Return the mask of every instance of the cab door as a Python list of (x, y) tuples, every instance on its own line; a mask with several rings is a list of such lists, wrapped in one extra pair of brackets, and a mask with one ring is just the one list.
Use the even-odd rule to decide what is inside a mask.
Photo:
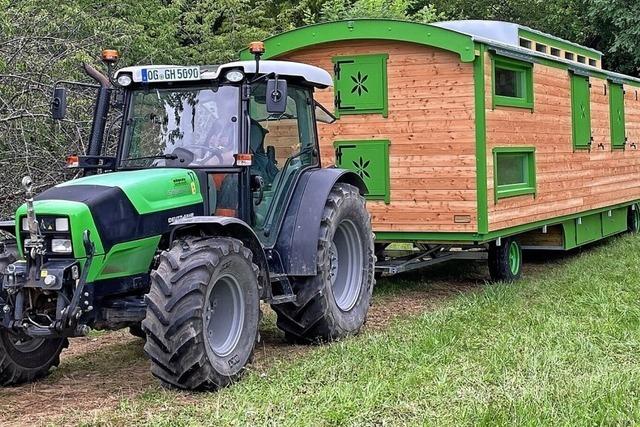
[[(266, 247), (275, 243), (278, 228), (288, 204), (289, 198), (301, 172), (307, 168), (319, 165), (318, 145), (312, 108), (314, 104), (311, 89), (289, 84), (287, 92), (287, 109), (282, 115), (267, 114), (265, 103), (265, 85), (254, 87), (250, 101), (250, 122), (249, 139), (250, 151), (254, 157), (251, 168), (253, 209), (252, 216), (252, 226)], [(258, 176), (262, 184), (256, 185)]]

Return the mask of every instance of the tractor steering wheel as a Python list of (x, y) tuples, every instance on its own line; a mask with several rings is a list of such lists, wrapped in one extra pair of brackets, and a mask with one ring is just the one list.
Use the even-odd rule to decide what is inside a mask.
[(216, 158), (217, 162), (217, 165), (222, 165), (224, 161), (222, 154), (223, 152), (223, 148), (218, 146), (192, 145), (189, 145), (188, 148), (196, 157), (193, 162), (200, 165), (206, 165), (212, 158)]

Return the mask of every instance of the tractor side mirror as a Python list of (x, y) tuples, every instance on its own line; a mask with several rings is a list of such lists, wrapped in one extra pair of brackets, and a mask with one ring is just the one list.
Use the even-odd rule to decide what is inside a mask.
[(268, 114), (281, 114), (285, 113), (287, 105), (287, 82), (288, 81), (276, 78), (267, 80), (266, 93), (266, 109)]
[(63, 120), (66, 114), (67, 100), (67, 95), (66, 88), (57, 87), (54, 88), (53, 99), (51, 105), (51, 112), (53, 120)]

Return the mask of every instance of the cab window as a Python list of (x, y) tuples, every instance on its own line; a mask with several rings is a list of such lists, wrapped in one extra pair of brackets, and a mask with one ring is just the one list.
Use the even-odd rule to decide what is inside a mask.
[(253, 89), (250, 104), (250, 150), (253, 155), (252, 175), (260, 176), (265, 185), (253, 194), (254, 206), (254, 227), (269, 234), (269, 229), (279, 221), (284, 212), (287, 198), (301, 170), (318, 162), (313, 114), (312, 110), (313, 106), (310, 89), (289, 84), (287, 95), (287, 108), (283, 114), (270, 114), (266, 111), (265, 98), (265, 84)]
[(132, 93), (128, 119), (126, 123), (124, 147), (121, 163), (122, 167), (144, 168), (156, 166), (205, 167), (234, 165), (234, 156), (238, 151), (238, 133), (239, 89), (233, 86), (177, 89), (149, 89), (137, 90)]

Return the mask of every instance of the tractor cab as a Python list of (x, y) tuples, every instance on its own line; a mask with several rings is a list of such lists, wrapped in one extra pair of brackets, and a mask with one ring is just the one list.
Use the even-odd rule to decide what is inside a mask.
[(90, 173), (97, 168), (107, 171), (128, 171), (155, 168), (188, 168), (196, 174), (205, 200), (203, 214), (236, 217), (251, 224), (266, 245), (274, 244), (272, 229), (279, 224), (284, 212), (275, 206), (284, 207), (300, 172), (306, 168), (320, 166), (316, 120), (329, 124), (335, 119), (329, 111), (313, 99), (313, 89), (329, 87), (332, 83), (331, 76), (324, 70), (304, 64), (280, 61), (239, 61), (217, 66), (189, 66), (163, 65), (126, 67), (116, 71), (113, 78), (114, 88), (120, 90), (124, 108), (117, 153), (115, 157), (93, 156), (74, 156), (70, 158), (73, 166), (83, 168)]

